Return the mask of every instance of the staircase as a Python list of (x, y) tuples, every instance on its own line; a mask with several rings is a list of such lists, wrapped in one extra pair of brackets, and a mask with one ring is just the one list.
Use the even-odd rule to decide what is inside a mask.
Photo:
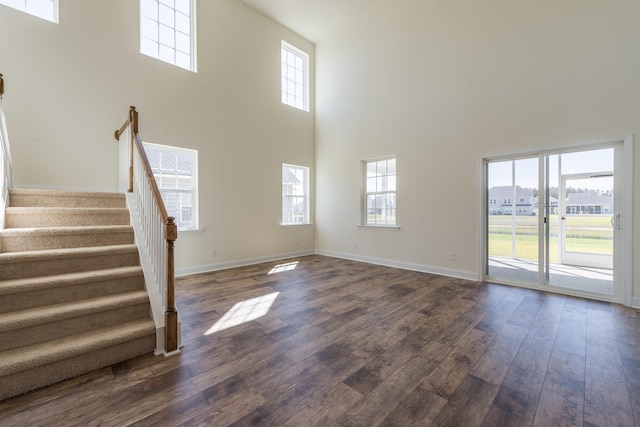
[(142, 272), (124, 195), (115, 193), (89, 193), (26, 189), (10, 189), (8, 206), (5, 212), (5, 229), (0, 232), (0, 400), (141, 355), (153, 352), (156, 345), (156, 330), (150, 314), (151, 310)]

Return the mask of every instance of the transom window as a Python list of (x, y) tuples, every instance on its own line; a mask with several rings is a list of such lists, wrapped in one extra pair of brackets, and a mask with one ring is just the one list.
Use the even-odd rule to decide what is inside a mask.
[(58, 24), (58, 0), (0, 0), (0, 4), (2, 4), (38, 17)]
[(396, 206), (396, 161), (395, 157), (386, 158), (368, 161), (364, 161), (364, 189), (365, 187), (364, 202), (365, 209), (364, 216), (364, 225), (393, 226), (397, 225), (396, 215), (397, 211)]
[(168, 215), (174, 217), (179, 230), (190, 230), (198, 228), (197, 189), (197, 151), (193, 150), (150, 143), (144, 143), (145, 150), (152, 170), (167, 210)]
[(140, 0), (140, 33), (141, 53), (169, 63), (196, 72), (195, 49), (195, 0)]
[(282, 225), (305, 224), (309, 224), (309, 185), (308, 181), (309, 171), (308, 167), (285, 164), (282, 165)]
[(282, 103), (292, 106), (305, 111), (309, 111), (309, 73), (308, 69), (309, 55), (301, 50), (282, 40), (281, 45), (281, 64), (282, 86)]

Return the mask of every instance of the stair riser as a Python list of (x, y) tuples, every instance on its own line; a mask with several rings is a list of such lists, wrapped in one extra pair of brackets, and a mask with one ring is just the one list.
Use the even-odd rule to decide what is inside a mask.
[(124, 307), (96, 313), (90, 313), (72, 318), (60, 320), (19, 329), (2, 332), (0, 332), (0, 352), (23, 346), (30, 345), (61, 338), (130, 321), (150, 318), (150, 309), (148, 303)]
[(101, 246), (113, 245), (130, 244), (134, 243), (134, 237), (133, 232), (116, 232), (112, 233), (80, 234), (69, 234), (29, 236), (3, 236), (1, 239), (1, 248), (0, 252), (5, 253), (38, 250)]
[(9, 197), (9, 206), (16, 207), (88, 207), (111, 208), (126, 208), (126, 200), (124, 196), (112, 197), (78, 197), (59, 195), (35, 194), (21, 194), (11, 193)]
[(6, 228), (27, 228), (50, 227), (85, 226), (130, 225), (129, 213), (100, 214), (89, 213), (83, 214), (43, 214), (35, 213), (31, 214), (27, 213), (13, 214), (7, 210), (5, 217)]
[(8, 280), (39, 276), (63, 274), (105, 269), (110, 268), (130, 266), (135, 266), (139, 265), (139, 260), (137, 252), (122, 253), (93, 256), (82, 256), (66, 258), (35, 258), (31, 260), (3, 265), (0, 265), (0, 277)]
[(57, 304), (76, 301), (144, 289), (144, 279), (141, 273), (141, 275), (122, 278), (117, 278), (110, 280), (87, 282), (79, 282), (72, 285), (19, 293), (4, 295), (0, 298), (0, 314), (37, 307)]
[(29, 391), (52, 384), (99, 369), (103, 368), (122, 361), (153, 352), (155, 348), (155, 334), (116, 345), (58, 361), (45, 365), (30, 368), (26, 371), (18, 372), (4, 376), (0, 376), (0, 400), (20, 395)]

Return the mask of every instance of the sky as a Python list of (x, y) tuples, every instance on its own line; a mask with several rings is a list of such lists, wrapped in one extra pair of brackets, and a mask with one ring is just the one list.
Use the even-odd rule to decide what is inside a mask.
[[(558, 159), (562, 162), (562, 175), (585, 173), (610, 172), (614, 170), (614, 148), (602, 149), (549, 156), (550, 160), (550, 187), (558, 187)], [(513, 166), (515, 162), (516, 185), (526, 188), (538, 188), (538, 156), (533, 158), (494, 162), (489, 163), (488, 184), (489, 188), (496, 186), (512, 185)], [(611, 189), (612, 183), (611, 179), (594, 178), (588, 182), (584, 180), (568, 182), (568, 186), (581, 187), (589, 186), (594, 189), (604, 190)]]

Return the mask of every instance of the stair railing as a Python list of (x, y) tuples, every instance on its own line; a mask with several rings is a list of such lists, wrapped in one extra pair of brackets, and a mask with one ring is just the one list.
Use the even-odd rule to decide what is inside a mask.
[[(143, 269), (157, 330), (158, 347), (162, 347), (159, 342), (164, 340), (164, 353), (169, 354), (178, 351), (180, 338), (178, 314), (175, 304), (175, 287), (174, 242), (177, 238), (177, 226), (174, 218), (168, 215), (145, 151), (138, 129), (138, 111), (131, 105), (128, 117), (120, 129), (115, 132), (115, 138), (120, 141), (120, 181), (121, 191), (127, 191)], [(124, 134), (128, 134), (129, 138), (120, 138)], [(164, 334), (159, 330), (163, 328)]]
[(2, 98), (4, 94), (4, 82), (3, 75), (0, 73), (0, 182), (0, 192), (0, 230), (4, 229), (5, 219), (5, 211), (8, 201), (9, 189), (12, 185), (13, 174), (12, 165), (8, 135), (3, 107), (2, 104)]

